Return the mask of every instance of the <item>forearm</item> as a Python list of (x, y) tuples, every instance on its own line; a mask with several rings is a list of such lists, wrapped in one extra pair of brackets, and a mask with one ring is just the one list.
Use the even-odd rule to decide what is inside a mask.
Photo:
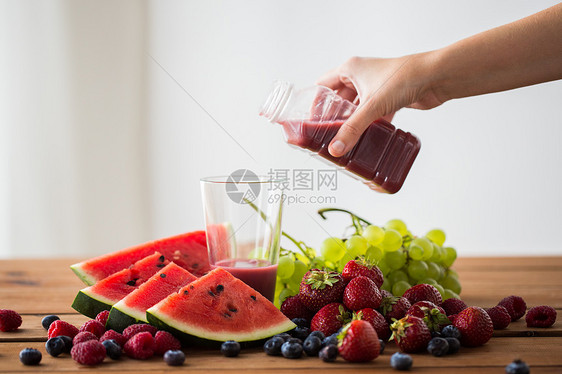
[(536, 14), (509, 24), (484, 32), (460, 41), (442, 49), (428, 53), (427, 57), (431, 59), (436, 79), (432, 84), (431, 90), (442, 102), (452, 99), (512, 89), (562, 78), (562, 3)]

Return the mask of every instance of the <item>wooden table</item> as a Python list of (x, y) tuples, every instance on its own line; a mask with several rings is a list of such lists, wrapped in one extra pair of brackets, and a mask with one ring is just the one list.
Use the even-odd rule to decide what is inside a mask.
[[(384, 354), (372, 362), (364, 364), (349, 364), (340, 358), (334, 363), (325, 363), (317, 358), (308, 357), (292, 360), (264, 355), (262, 349), (244, 350), (238, 358), (224, 358), (217, 351), (186, 349), (186, 364), (179, 368), (167, 367), (159, 356), (146, 361), (138, 361), (126, 358), (119, 361), (106, 360), (94, 369), (76, 364), (67, 354), (54, 359), (45, 352), (46, 331), (41, 327), (40, 321), (45, 314), (57, 314), (63, 319), (78, 326), (88, 319), (76, 313), (70, 306), (77, 291), (85, 286), (74, 275), (68, 266), (79, 259), (61, 259), (8, 260), (0, 261), (0, 308), (14, 309), (23, 315), (23, 325), (17, 332), (0, 333), (0, 373), (27, 372), (56, 372), (65, 373), (90, 371), (98, 373), (121, 372), (150, 372), (154, 373), (194, 371), (199, 372), (226, 372), (245, 371), (253, 373), (307, 371), (349, 372), (362, 371), (397, 373), (389, 365), (389, 356), (397, 350), (393, 343), (388, 344)], [(531, 258), (460, 258), (455, 265), (464, 288), (461, 295), (468, 304), (489, 307), (494, 306), (502, 297), (514, 294), (522, 296), (529, 306), (550, 305), (557, 309), (559, 319), (553, 327), (545, 329), (528, 329), (523, 320), (511, 324), (506, 330), (495, 331), (494, 336), (486, 345), (476, 348), (462, 348), (458, 354), (439, 358), (426, 354), (415, 354), (413, 372), (438, 373), (503, 373), (505, 366), (515, 358), (521, 358), (530, 365), (533, 373), (562, 373), (562, 257), (535, 257)], [(25, 347), (38, 348), (44, 355), (40, 366), (24, 366), (19, 362), (18, 352)]]

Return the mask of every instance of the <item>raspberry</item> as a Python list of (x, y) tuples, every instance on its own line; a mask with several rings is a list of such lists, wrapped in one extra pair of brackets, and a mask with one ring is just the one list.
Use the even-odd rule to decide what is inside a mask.
[(100, 338), (99, 341), (102, 342), (106, 340), (114, 340), (122, 347), (124, 346), (127, 341), (127, 339), (121, 334), (115, 331), (110, 329), (111, 330), (107, 330)]
[(95, 317), (95, 320), (99, 322), (105, 327), (110, 312), (107, 310), (105, 310), (101, 312)]
[(445, 311), (447, 315), (450, 315), (457, 314), (468, 307), (466, 303), (463, 301), (459, 299), (454, 298), (450, 298), (442, 302), (441, 306)]
[(150, 332), (153, 337), (156, 334), (157, 330), (155, 327), (147, 324), (134, 324), (129, 326), (124, 330), (122, 334), (126, 340), (128, 340), (138, 333), (143, 332)]
[(136, 359), (144, 360), (149, 358), (154, 355), (155, 342), (153, 337), (151, 333), (147, 331), (138, 333), (128, 340), (124, 346), (124, 351), (127, 356)]
[(530, 309), (527, 313), (525, 319), (528, 327), (537, 327), (544, 328), (552, 326), (556, 320), (557, 314), (556, 310), (549, 306), (537, 306)]
[(514, 295), (503, 298), (498, 304), (498, 305), (504, 306), (507, 310), (511, 317), (512, 322), (517, 320), (521, 318), (525, 314), (526, 310), (526, 304), (522, 297), (517, 296)]
[(159, 355), (163, 355), (166, 351), (171, 350), (181, 350), (181, 344), (178, 339), (176, 339), (173, 335), (166, 331), (158, 331), (155, 335), (154, 342), (155, 340), (155, 354)]
[(74, 326), (65, 321), (59, 320), (55, 320), (50, 326), (48, 332), (48, 338), (64, 335), (73, 338), (78, 334), (79, 330)]
[(79, 328), (79, 332), (87, 331), (93, 333), (97, 338), (98, 339), (102, 336), (105, 331), (105, 327), (99, 321), (95, 320), (90, 320), (86, 322)]
[(73, 346), (71, 350), (71, 355), (74, 360), (79, 363), (83, 365), (95, 365), (99, 364), (103, 361), (106, 356), (106, 352), (105, 348), (99, 341), (95, 340), (90, 340)]
[(500, 305), (494, 306), (496, 307), (485, 309), (488, 314), (492, 320), (494, 330), (505, 329), (509, 325), (511, 321), (511, 317), (506, 308)]
[(92, 333), (88, 331), (82, 331), (77, 334), (74, 338), (72, 342), (73, 346), (90, 340), (98, 340), (98, 338)]
[(13, 331), (17, 329), (21, 326), (22, 322), (22, 318), (18, 313), (13, 310), (4, 309), (0, 309), (0, 331), (6, 332), (9, 331)]

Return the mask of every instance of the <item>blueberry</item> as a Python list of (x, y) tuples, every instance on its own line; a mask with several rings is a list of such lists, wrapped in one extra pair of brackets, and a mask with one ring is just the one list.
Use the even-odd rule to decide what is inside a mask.
[(303, 348), (302, 345), (295, 342), (288, 341), (282, 344), (281, 350), (282, 354), (285, 358), (296, 359), (301, 357), (303, 352)]
[(303, 341), (301, 339), (297, 338), (291, 338), (287, 340), (287, 342), (294, 343), (302, 345), (303, 343)]
[(60, 319), (58, 316), (54, 315), (48, 315), (44, 317), (41, 322), (42, 325), (45, 330), (48, 330), (50, 326), (52, 323), (53, 322)]
[(505, 367), (505, 373), (508, 374), (526, 374), (530, 373), (530, 369), (528, 365), (524, 362), (518, 359), (517, 359)]
[(41, 352), (36, 349), (30, 348), (26, 348), (21, 351), (20, 350), (19, 357), (21, 362), (25, 365), (37, 365), (41, 362), (42, 356)]
[(303, 344), (303, 349), (305, 353), (309, 356), (317, 356), (319, 351), (322, 347), (322, 341), (316, 336), (310, 336), (305, 339), (305, 340)]
[(284, 341), (285, 342), (292, 337), (290, 334), (286, 333), (280, 333), (282, 334), (278, 334), (273, 337), (281, 337)]
[(441, 336), (444, 338), (450, 337), (451, 338), (455, 338), (460, 340), (460, 339), (462, 335), (458, 328), (453, 325), (446, 325), (441, 331)]
[(73, 345), (73, 340), (69, 336), (61, 335), (62, 336), (58, 336), (64, 343), (64, 353), (70, 353), (71, 350)]
[(48, 354), (54, 357), (56, 357), (63, 353), (65, 350), (65, 343), (61, 338), (57, 337), (53, 337), (53, 338), (48, 339), (46, 343), (45, 342), (45, 347)]
[(413, 363), (413, 358), (409, 355), (404, 353), (396, 352), (391, 356), (390, 363), (393, 368), (397, 370), (405, 371), (410, 369)]
[(101, 343), (105, 346), (107, 356), (113, 360), (117, 360), (121, 357), (122, 353), (122, 349), (120, 345), (113, 339), (109, 339), (104, 341)]
[(172, 366), (182, 366), (185, 361), (185, 355), (183, 351), (179, 350), (167, 350), (164, 355), (163, 358), (167, 365)]
[(318, 337), (321, 341), (325, 339), (325, 336), (323, 332), (319, 331), (313, 331), (308, 335), (310, 336), (314, 336)]
[(447, 353), (448, 354), (454, 354), (458, 352), (460, 348), (460, 342), (458, 339), (454, 338), (448, 338), (450, 337), (444, 339), (448, 340), (447, 341), (449, 345), (449, 349)]
[(299, 327), (308, 327), (310, 326), (310, 322), (307, 319), (303, 318), (293, 318), (291, 321), (297, 325)]
[(230, 340), (223, 343), (222, 342), (221, 348), (221, 352), (224, 356), (229, 357), (237, 357), (240, 352), (240, 345), (237, 341)]
[(330, 344), (331, 345), (327, 345), (321, 349), (319, 353), (319, 357), (325, 362), (331, 362), (335, 361), (338, 355), (338, 349), (336, 345)]
[(336, 345), (337, 347), (338, 341), (337, 335), (333, 334), (325, 338), (322, 342), (323, 346), (334, 345)]
[(307, 327), (303, 327), (297, 326), (296, 328), (291, 331), (291, 335), (295, 338), (298, 338), (302, 340), (306, 339), (307, 337), (310, 333), (310, 329)]
[(380, 346), (380, 350), (379, 354), (382, 354), (384, 352), (385, 348), (385, 344), (384, 340), (380, 339), (379, 340)]
[(273, 337), (266, 341), (264, 345), (264, 349), (265, 353), (269, 355), (276, 356), (281, 355), (281, 347), (285, 341), (280, 337)]
[(447, 340), (443, 338), (437, 337), (436, 338), (432, 338), (428, 344), (427, 349), (428, 353), (432, 354), (434, 356), (439, 357), (443, 356), (447, 354), (449, 350), (449, 346)]

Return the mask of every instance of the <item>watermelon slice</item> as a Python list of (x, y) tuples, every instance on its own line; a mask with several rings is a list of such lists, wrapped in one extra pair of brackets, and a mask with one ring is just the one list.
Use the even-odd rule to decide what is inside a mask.
[(73, 303), (72, 307), (79, 312), (91, 318), (95, 318), (98, 313), (104, 310), (110, 310), (113, 305), (120, 300), (136, 289), (143, 283), (164, 267), (169, 262), (159, 251), (136, 262), (128, 268), (111, 275), (92, 286), (80, 290)]
[(206, 275), (191, 283), (147, 310), (147, 321), (160, 329), (167, 330), (188, 343), (215, 345), (228, 340), (235, 340), (239, 342), (255, 342), (292, 329), (297, 326), (281, 313), (269, 300), (222, 268), (217, 268)]
[(132, 292), (115, 304), (111, 308), (106, 327), (121, 332), (129, 325), (137, 323), (147, 323), (146, 316), (146, 310), (165, 298), (172, 293), (176, 293), (179, 289), (197, 279), (197, 278), (186, 270), (171, 262)]
[(97, 257), (72, 265), (71, 268), (78, 276), (82, 281), (88, 285), (92, 285), (108, 276), (128, 267), (137, 261), (158, 251), (167, 259), (174, 262), (198, 277), (210, 270), (206, 241), (206, 235), (204, 231), (195, 231), (150, 242), (121, 250)]

